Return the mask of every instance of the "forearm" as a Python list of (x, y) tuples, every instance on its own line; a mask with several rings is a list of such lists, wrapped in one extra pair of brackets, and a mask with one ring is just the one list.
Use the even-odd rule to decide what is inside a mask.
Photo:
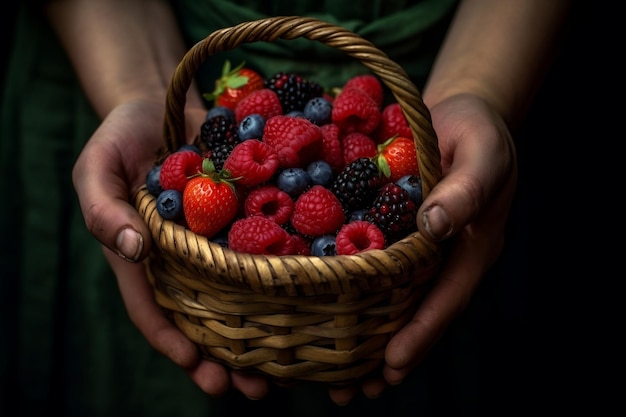
[(47, 5), (46, 12), (73, 64), (86, 94), (99, 115), (103, 118), (117, 105), (136, 99), (149, 99), (164, 102), (170, 78), (186, 49), (173, 14), (166, 1), (158, 0), (53, 0)]
[(567, 0), (467, 0), (462, 2), (430, 75), (423, 94), (425, 103), (431, 107), (448, 97), (466, 93), (475, 94), (487, 100), (504, 118), (512, 126), (516, 125), (525, 114), (527, 107), (551, 62), (559, 32), (569, 4)]

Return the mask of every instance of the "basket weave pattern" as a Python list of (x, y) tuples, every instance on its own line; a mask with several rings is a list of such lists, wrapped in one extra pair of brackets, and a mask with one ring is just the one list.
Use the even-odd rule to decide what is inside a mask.
[[(182, 332), (195, 342), (207, 358), (220, 361), (233, 368), (262, 373), (281, 383), (309, 380), (341, 385), (359, 380), (381, 365), (385, 347), (391, 336), (410, 320), (428, 283), (438, 267), (442, 256), (441, 247), (425, 240), (418, 231), (382, 250), (373, 250), (350, 256), (267, 256), (234, 252), (159, 216), (154, 198), (144, 187), (136, 194), (135, 205), (151, 229), (154, 250), (146, 263), (148, 275), (154, 288), (157, 302), (171, 314), (171, 318)], [(282, 16), (247, 22), (214, 32), (190, 49), (181, 61), (172, 79), (166, 102), (164, 154), (173, 152), (185, 142), (184, 119), (185, 96), (199, 67), (208, 57), (246, 43), (303, 37), (338, 49), (358, 60), (380, 78), (391, 91), (403, 110), (414, 136), (425, 197), (441, 176), (439, 149), (428, 111), (419, 93), (402, 68), (366, 40), (343, 28), (311, 18), (294, 16)]]

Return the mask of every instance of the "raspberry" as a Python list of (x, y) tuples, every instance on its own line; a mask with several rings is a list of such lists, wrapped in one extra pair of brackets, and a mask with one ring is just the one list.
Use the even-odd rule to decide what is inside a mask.
[(280, 225), (286, 224), (289, 220), (293, 211), (294, 203), (291, 197), (285, 192), (281, 190), (276, 186), (272, 185), (267, 185), (251, 190), (245, 201), (245, 213), (246, 217), (259, 215), (266, 217)]
[(320, 127), (322, 134), (322, 144), (323, 152), (322, 159), (330, 165), (335, 173), (337, 173), (341, 171), (345, 165), (343, 152), (342, 149), (342, 145), (339, 138), (340, 134), (339, 127), (333, 123), (329, 123)]
[(296, 255), (311, 255), (311, 241), (301, 234), (296, 233), (291, 235), (292, 240), (294, 245), (293, 254)]
[(396, 135), (402, 137), (413, 138), (413, 134), (403, 113), (400, 104), (396, 102), (388, 105), (382, 110), (379, 124), (374, 135), (373, 136), (378, 143), (383, 143), (390, 138)]
[(254, 254), (263, 254), (286, 255), (293, 253), (294, 249), (294, 242), (288, 232), (275, 222), (263, 216), (252, 216), (243, 218), (238, 220), (233, 223), (228, 233), (228, 244), (231, 249), (236, 251)]
[(273, 147), (276, 151), (282, 168), (301, 167), (318, 159), (322, 159), (323, 141), (322, 133), (319, 126), (306, 119), (299, 117), (294, 117), (283, 115), (278, 115), (266, 120), (263, 137), (263, 141)]
[(342, 133), (344, 134), (356, 131), (368, 135), (372, 133), (377, 128), (381, 116), (379, 108), (375, 101), (366, 93), (361, 90), (354, 88), (349, 88), (341, 91), (334, 101), (332, 112), (332, 122), (338, 125)]
[(383, 87), (380, 81), (376, 76), (369, 74), (355, 76), (347, 81), (344, 85), (343, 89), (355, 88), (361, 90), (371, 97), (379, 108), (382, 108), (384, 93)]
[(278, 156), (273, 148), (267, 144), (259, 140), (253, 139), (249, 139), (238, 144), (233, 150), (224, 163), (224, 170), (228, 170), (233, 178), (237, 179), (238, 184), (246, 186), (252, 186), (257, 185), (270, 179), (274, 174), (278, 168), (279, 162)]
[(346, 165), (361, 157), (372, 158), (377, 155), (378, 151), (376, 142), (369, 136), (358, 132), (352, 132), (345, 135), (342, 139), (343, 154), (344, 162)]
[(294, 205), (294, 211), (291, 218), (291, 225), (299, 232), (306, 236), (313, 237), (320, 236), (326, 234), (334, 234), (341, 226), (345, 221), (345, 217), (342, 206), (338, 199), (330, 190), (319, 185), (314, 185), (297, 199)]
[(274, 116), (283, 114), (281, 103), (276, 93), (268, 88), (264, 88), (250, 93), (241, 100), (237, 105), (235, 109), (235, 116), (237, 124), (241, 123), (244, 118), (252, 114), (259, 114), (265, 121)]
[(166, 157), (161, 166), (159, 177), (162, 188), (165, 190), (169, 189), (176, 190), (183, 193), (189, 177), (201, 171), (203, 158), (197, 153), (193, 151), (185, 150), (172, 153)]
[(346, 224), (340, 229), (336, 236), (336, 251), (338, 255), (352, 255), (361, 252), (373, 249), (383, 249), (385, 244), (385, 240), (383, 232), (374, 224), (367, 221), (356, 221)]

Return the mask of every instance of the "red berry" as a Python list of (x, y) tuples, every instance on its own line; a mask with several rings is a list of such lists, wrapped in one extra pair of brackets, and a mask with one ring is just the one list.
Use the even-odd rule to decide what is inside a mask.
[(294, 249), (294, 243), (288, 232), (275, 222), (263, 216), (252, 216), (243, 218), (236, 221), (232, 224), (228, 234), (228, 242), (230, 249), (240, 252), (255, 254), (263, 254), (286, 255), (292, 254)]
[(246, 117), (252, 114), (259, 114), (265, 121), (274, 116), (282, 114), (282, 107), (278, 95), (273, 91), (267, 88), (263, 88), (250, 93), (239, 101), (234, 111), (235, 113), (236, 122), (239, 123)]
[(383, 103), (384, 95), (383, 87), (380, 81), (376, 76), (369, 74), (355, 76), (347, 81), (344, 85), (343, 89), (354, 88), (360, 89), (373, 99), (379, 108), (381, 108)]
[(254, 216), (258, 215), (266, 217), (278, 224), (283, 225), (289, 221), (293, 211), (294, 203), (291, 197), (285, 192), (281, 190), (275, 185), (269, 185), (251, 190), (245, 201), (245, 213), (246, 217)]
[(345, 135), (342, 140), (344, 163), (346, 165), (359, 158), (363, 157), (372, 158), (377, 155), (378, 151), (376, 142), (369, 136), (358, 132), (352, 132)]
[(381, 111), (381, 120), (374, 136), (377, 142), (378, 143), (382, 143), (394, 136), (398, 136), (412, 138), (413, 136), (407, 121), (402, 111), (400, 104), (396, 102), (388, 105)]
[(189, 177), (201, 171), (203, 158), (196, 152), (187, 150), (175, 152), (167, 156), (163, 162), (159, 176), (160, 183), (163, 189), (167, 189), (176, 190), (182, 193), (189, 179)]
[(419, 169), (417, 155), (417, 151), (413, 140), (406, 137), (393, 137), (382, 144), (378, 145), (379, 152), (376, 158), (376, 164), (389, 182), (395, 182), (406, 175), (414, 175), (419, 176)]
[(305, 167), (311, 162), (322, 159), (323, 143), (322, 133), (319, 126), (306, 119), (299, 117), (293, 117), (285, 115), (279, 115), (266, 120), (263, 137), (263, 141), (273, 147), (277, 152), (281, 168)]
[(337, 255), (351, 255), (373, 249), (383, 249), (385, 244), (384, 234), (377, 226), (367, 221), (362, 220), (358, 220), (346, 224), (340, 229), (336, 236), (336, 249)]
[(335, 173), (337, 173), (341, 171), (345, 165), (341, 141), (340, 140), (340, 131), (338, 126), (332, 123), (328, 123), (320, 127), (322, 135), (322, 159), (329, 164)]
[(313, 237), (320, 236), (326, 234), (334, 234), (345, 222), (345, 216), (342, 205), (335, 195), (328, 189), (319, 185), (315, 185), (299, 196), (295, 203), (291, 223), (296, 230), (306, 236)]
[(213, 92), (204, 94), (203, 97), (208, 101), (213, 101), (215, 106), (222, 106), (234, 110), (237, 104), (246, 96), (251, 92), (261, 89), (264, 85), (264, 78), (257, 72), (249, 68), (245, 67), (243, 62), (232, 70), (230, 62), (227, 59), (224, 64), (220, 78), (215, 81), (215, 88)]
[(270, 179), (279, 167), (279, 160), (276, 151), (269, 145), (257, 139), (249, 139), (236, 145), (224, 163), (223, 169), (229, 171), (232, 178), (237, 179), (237, 184), (245, 186), (252, 186), (257, 185)]
[(343, 134), (356, 131), (368, 135), (372, 133), (377, 127), (381, 117), (379, 107), (373, 99), (366, 93), (361, 90), (355, 88), (343, 89), (334, 100), (332, 114), (332, 122), (338, 125)]
[(311, 255), (311, 240), (302, 235), (297, 233), (291, 235), (292, 240), (294, 244), (293, 255)]

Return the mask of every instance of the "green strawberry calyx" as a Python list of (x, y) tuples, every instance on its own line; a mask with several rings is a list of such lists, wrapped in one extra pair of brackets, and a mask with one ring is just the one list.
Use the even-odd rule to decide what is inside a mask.
[(249, 82), (249, 77), (244, 75), (239, 75), (239, 71), (245, 66), (245, 61), (241, 63), (231, 70), (231, 64), (229, 60), (225, 60), (222, 70), (221, 77), (215, 81), (215, 88), (213, 92), (209, 93), (204, 93), (203, 96), (207, 101), (212, 101), (216, 100), (225, 92), (226, 88), (236, 89), (244, 86)]
[(387, 178), (391, 177), (391, 169), (387, 160), (383, 155), (384, 150), (395, 140), (398, 135), (396, 134), (377, 146), (378, 154), (372, 158), (373, 161), (377, 166), (380, 172), (384, 174)]
[(189, 179), (196, 177), (202, 177), (210, 179), (217, 184), (220, 183), (224, 183), (230, 187), (235, 194), (236, 197), (237, 191), (235, 186), (235, 182), (241, 177), (235, 178), (232, 177), (230, 171), (224, 169), (217, 171), (214, 162), (209, 158), (204, 158), (202, 164), (202, 170), (190, 176)]

